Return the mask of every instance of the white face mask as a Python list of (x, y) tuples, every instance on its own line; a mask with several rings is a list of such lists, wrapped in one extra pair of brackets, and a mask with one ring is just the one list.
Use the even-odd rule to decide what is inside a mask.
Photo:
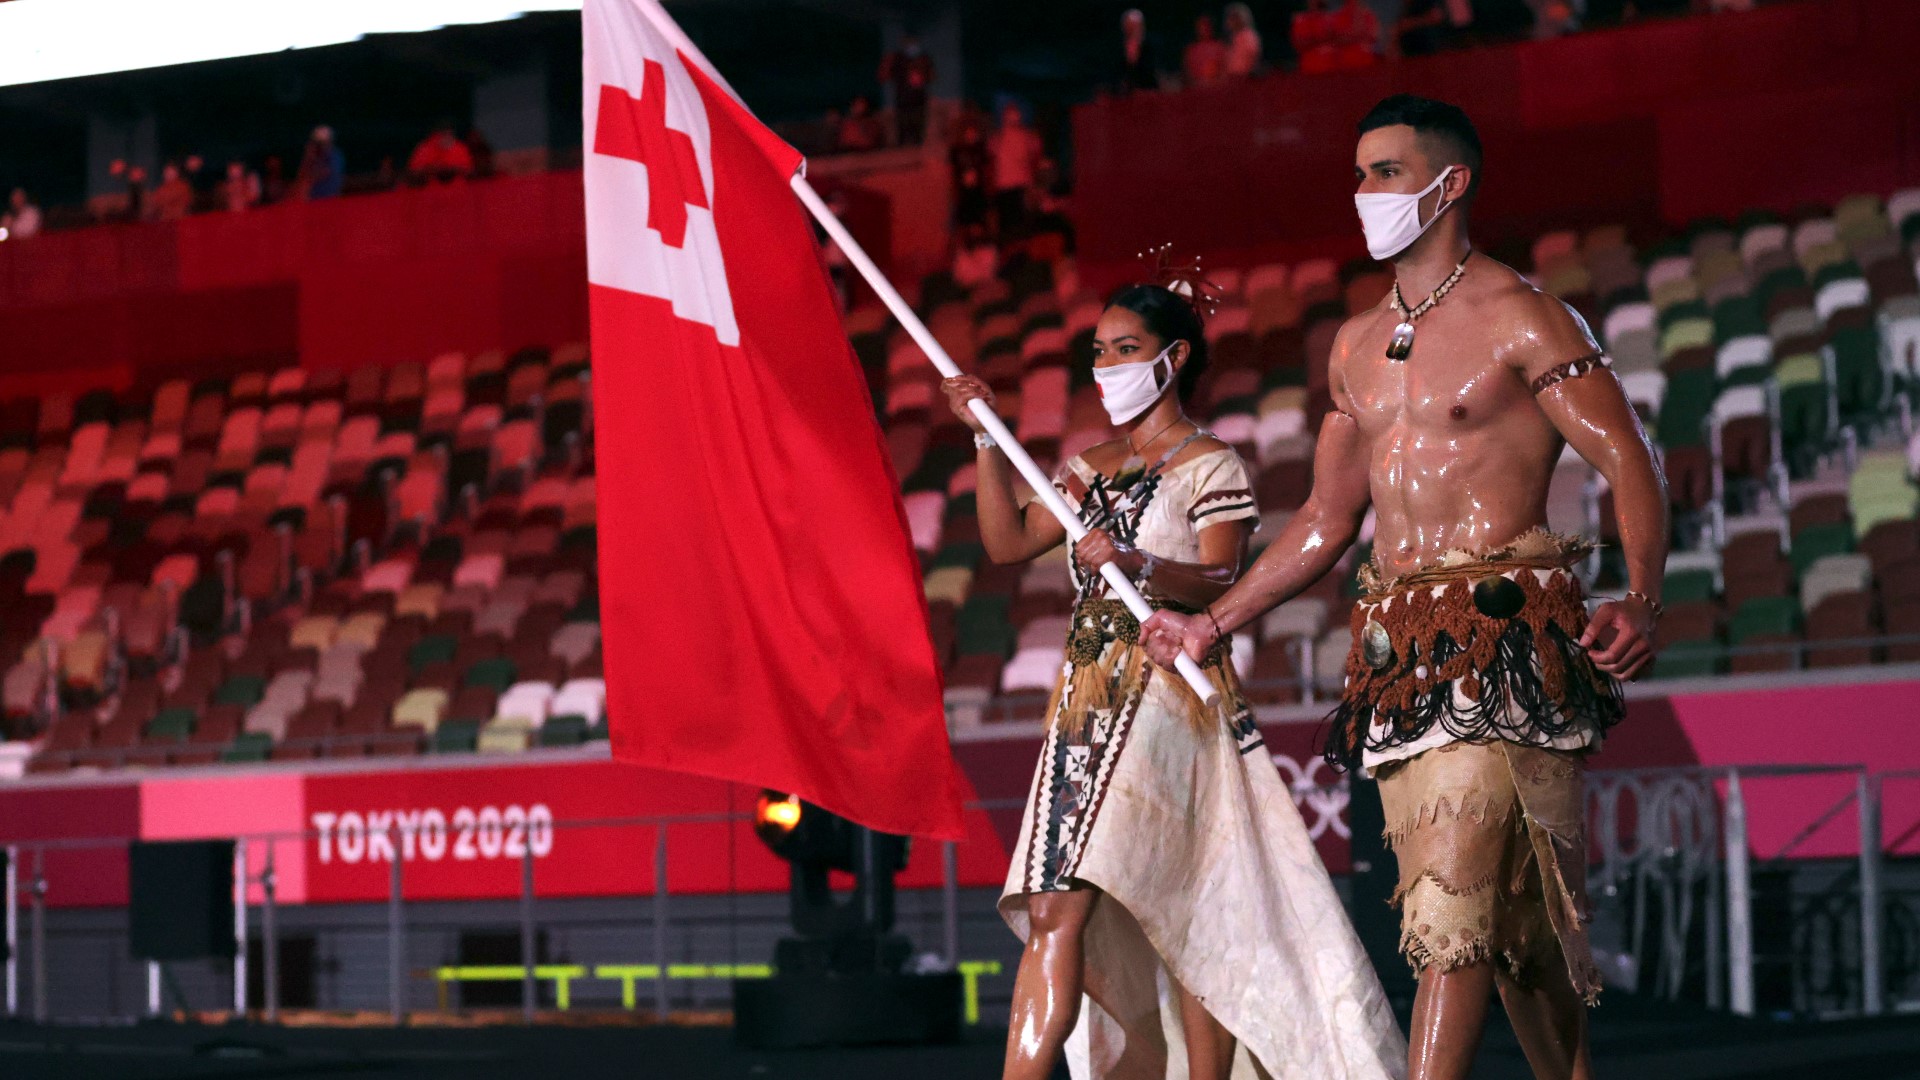
[[(1175, 342), (1170, 344), (1151, 360), (1095, 368), (1093, 374), (1105, 408), (1113, 425), (1122, 425), (1142, 414), (1158, 400), (1174, 379), (1174, 367), (1169, 355)], [(1165, 370), (1164, 377), (1159, 373), (1163, 366)]]
[(1384, 193), (1356, 194), (1354, 198), (1370, 254), (1376, 260), (1386, 260), (1398, 255), (1419, 238), (1453, 203), (1442, 203), (1424, 224), (1419, 219), (1419, 205), (1422, 199), (1445, 181), (1455, 167), (1448, 166), (1425, 188), (1414, 194)]

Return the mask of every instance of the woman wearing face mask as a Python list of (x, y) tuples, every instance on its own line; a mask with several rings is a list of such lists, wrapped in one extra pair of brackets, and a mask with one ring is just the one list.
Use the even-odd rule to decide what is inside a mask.
[[(1104, 406), (1122, 436), (1069, 458), (1054, 483), (1091, 530), (1074, 548), (1071, 575), (1077, 593), (1062, 675), (1049, 708), (1048, 730), (1000, 908), (1026, 945), (1016, 980), (1005, 1069), (1007, 1078), (1048, 1078), (1076, 1022), (1087, 1025), (1090, 1076), (1165, 1075), (1169, 1032), (1178, 1033), (1192, 1080), (1221, 1080), (1258, 1062), (1272, 1075), (1378, 1079), (1399, 1075), (1405, 1048), (1374, 975), (1234, 680), (1225, 643), (1202, 664), (1222, 694), (1219, 705), (1207, 708), (1180, 678), (1156, 670), (1139, 643), (1139, 625), (1098, 574), (1109, 561), (1120, 566), (1155, 607), (1198, 612), (1236, 580), (1258, 517), (1244, 463), (1182, 411), (1208, 359), (1199, 305), (1206, 288), (1194, 267), (1117, 293), (1096, 326), (1092, 364)], [(977, 432), (979, 527), (988, 556), (1002, 564), (1031, 560), (1066, 540), (1064, 528), (1040, 505), (1022, 506), (1011, 465), (966, 408), (970, 399), (994, 400), (982, 381), (966, 375), (943, 384), (954, 413)]]

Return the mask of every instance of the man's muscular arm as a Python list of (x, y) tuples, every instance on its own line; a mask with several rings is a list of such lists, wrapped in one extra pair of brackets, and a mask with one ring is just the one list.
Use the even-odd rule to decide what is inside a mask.
[[(1333, 392), (1337, 410), (1325, 416), (1315, 447), (1312, 491), (1305, 503), (1245, 575), (1198, 616), (1188, 617), (1169, 611), (1158, 611), (1146, 625), (1144, 639), (1151, 657), (1169, 669), (1181, 648), (1199, 661), (1218, 638), (1248, 624), (1278, 604), (1302, 591), (1329, 571), (1355, 539), (1370, 501), (1367, 454), (1351, 405), (1338, 377), (1336, 363)], [(1336, 341), (1334, 356), (1343, 355), (1342, 342)]]
[[(1528, 383), (1546, 416), (1577, 453), (1605, 477), (1613, 492), (1618, 529), (1627, 564), (1629, 590), (1655, 602), (1659, 599), (1668, 547), (1669, 530), (1666, 485), (1645, 429), (1611, 371), (1594, 364), (1601, 351), (1581, 316), (1556, 299), (1536, 292), (1522, 306), (1526, 326), (1511, 339), (1524, 343), (1507, 359)], [(1652, 607), (1636, 598), (1604, 605), (1595, 612), (1581, 643), (1599, 646), (1592, 656), (1599, 666), (1620, 678), (1633, 678), (1653, 659), (1655, 622)]]

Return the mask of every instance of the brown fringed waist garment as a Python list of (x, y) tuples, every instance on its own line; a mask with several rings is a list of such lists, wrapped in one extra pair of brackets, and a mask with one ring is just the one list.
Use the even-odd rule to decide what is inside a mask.
[[(1061, 677), (1056, 686), (1048, 711), (1052, 723), (1071, 736), (1085, 731), (1090, 717), (1096, 712), (1117, 710), (1144, 693), (1149, 680), (1159, 673), (1187, 707), (1184, 711), (1196, 728), (1204, 726), (1212, 714), (1182, 678), (1158, 671), (1141, 643), (1141, 624), (1120, 600), (1098, 598), (1081, 601), (1073, 612)], [(1230, 663), (1230, 642), (1222, 638), (1208, 653), (1201, 665), (1221, 693), (1221, 701), (1231, 715), (1243, 697)], [(1193, 615), (1197, 611), (1156, 597), (1147, 598), (1154, 607)]]
[(1586, 541), (1535, 528), (1501, 549), (1481, 554), (1450, 552), (1438, 562), (1384, 582), (1371, 564), (1358, 574), (1364, 594), (1350, 616), (1353, 643), (1346, 661), (1342, 701), (1329, 716), (1324, 758), (1337, 768), (1360, 768), (1365, 750), (1383, 751), (1417, 741), (1439, 725), (1462, 741), (1540, 743), (1585, 729), (1602, 732), (1623, 718), (1621, 689), (1576, 644), (1587, 623), (1583, 589), (1569, 568), (1593, 549)]

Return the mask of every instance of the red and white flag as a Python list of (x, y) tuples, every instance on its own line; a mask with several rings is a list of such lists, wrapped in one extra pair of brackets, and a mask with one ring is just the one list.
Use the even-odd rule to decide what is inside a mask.
[(962, 782), (951, 755), (917, 562), (867, 385), (840, 323), (809, 220), (789, 184), (805, 160), (752, 116), (654, 0), (586, 0), (583, 11), (584, 145), (603, 629), (613, 748), (616, 759), (781, 789), (881, 831), (959, 838)]

